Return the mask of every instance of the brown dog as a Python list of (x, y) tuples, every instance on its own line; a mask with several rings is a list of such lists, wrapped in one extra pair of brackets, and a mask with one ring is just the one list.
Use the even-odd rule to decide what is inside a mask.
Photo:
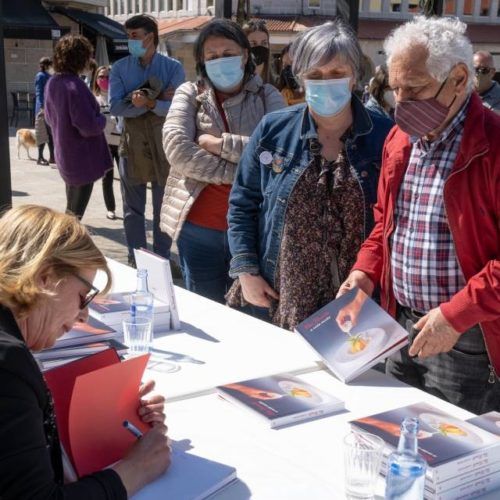
[(20, 150), (21, 146), (25, 148), (29, 159), (34, 159), (30, 155), (29, 148), (37, 146), (36, 142), (35, 131), (34, 129), (18, 129), (16, 133), (17, 155), (18, 159), (20, 159)]

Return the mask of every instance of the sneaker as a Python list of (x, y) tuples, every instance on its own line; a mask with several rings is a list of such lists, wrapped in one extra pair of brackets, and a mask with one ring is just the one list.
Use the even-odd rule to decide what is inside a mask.
[(116, 218), (116, 216), (114, 211), (107, 211), (106, 217), (108, 218), (106, 219), (115, 220)]
[(38, 165), (48, 166), (49, 164), (49, 162), (43, 158), (38, 158), (37, 162), (37, 166)]
[(49, 157), (49, 163), (51, 164), (55, 164), (56, 162), (55, 163), (55, 158), (51, 157), (50, 159)]
[(128, 265), (133, 268), (135, 269), (136, 267), (136, 262), (134, 257), (129, 255), (128, 258)]

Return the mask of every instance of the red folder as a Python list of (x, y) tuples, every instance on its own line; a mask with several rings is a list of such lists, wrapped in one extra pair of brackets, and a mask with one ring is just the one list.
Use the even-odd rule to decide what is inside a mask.
[(141, 421), (137, 413), (139, 406), (138, 392), (142, 377), (150, 355), (139, 356), (121, 362), (113, 348), (98, 353), (58, 367), (45, 373), (45, 378), (53, 396), (60, 439), (78, 475), (82, 476), (102, 469), (121, 459), (136, 440), (122, 425), (124, 420), (128, 420), (145, 433), (150, 427)]

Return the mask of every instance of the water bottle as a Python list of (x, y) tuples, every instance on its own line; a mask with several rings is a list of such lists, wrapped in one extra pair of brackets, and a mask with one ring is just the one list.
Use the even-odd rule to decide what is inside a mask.
[(419, 423), (417, 418), (405, 418), (401, 426), (401, 432), (397, 450), (390, 455), (388, 459), (388, 467), (386, 483), (385, 500), (420, 500), (424, 498), (425, 475), (427, 465), (424, 459), (418, 454), (417, 442), (417, 436)]
[(153, 324), (154, 306), (154, 298), (153, 293), (149, 292), (147, 279), (148, 275), (147, 270), (143, 269), (137, 269), (137, 284), (136, 291), (131, 295), (130, 300), (131, 304), (130, 311), (132, 317), (144, 317), (150, 319)]

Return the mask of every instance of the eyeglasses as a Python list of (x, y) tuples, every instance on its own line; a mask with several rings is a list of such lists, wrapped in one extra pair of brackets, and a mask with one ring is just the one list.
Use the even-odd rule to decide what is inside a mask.
[(479, 74), (484, 75), (488, 74), (490, 72), (491, 68), (487, 67), (479, 66), (474, 68), (475, 73), (479, 75)]
[(94, 299), (100, 292), (100, 290), (94, 286), (85, 279), (78, 275), (79, 274), (74, 274), (74, 275), (77, 279), (88, 287), (90, 288), (90, 290), (84, 298), (80, 298), (80, 310), (82, 310), (86, 308)]

